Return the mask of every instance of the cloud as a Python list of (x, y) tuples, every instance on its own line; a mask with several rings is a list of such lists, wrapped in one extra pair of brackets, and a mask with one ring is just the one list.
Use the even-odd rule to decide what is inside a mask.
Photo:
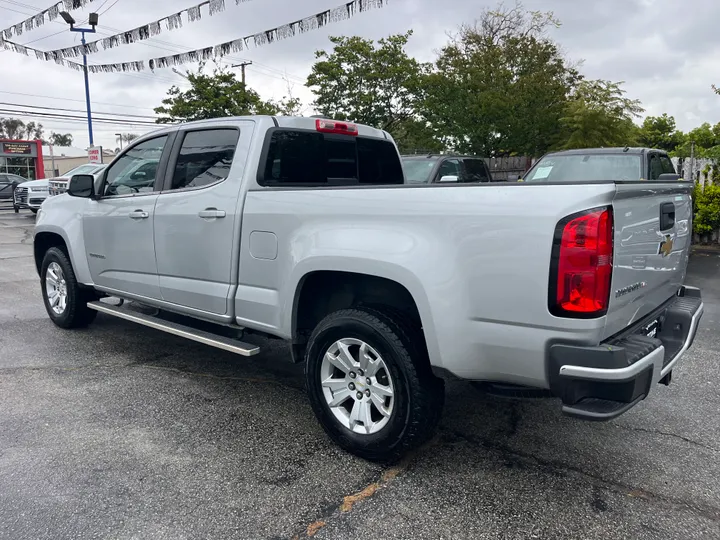
[[(720, 4), (712, 0), (695, 0), (692, 4), (670, 0), (524, 0), (527, 9), (553, 11), (563, 25), (551, 33), (571, 59), (584, 61), (582, 70), (588, 77), (625, 81), (629, 97), (640, 99), (650, 115), (665, 112), (675, 116), (681, 129), (688, 130), (705, 121), (720, 122), (720, 97), (713, 95), (709, 85), (720, 82), (720, 35), (716, 30), (716, 21), (720, 19)], [(303, 85), (318, 49), (327, 48), (330, 35), (355, 34), (374, 39), (414, 29), (409, 51), (422, 61), (430, 61), (447, 40), (446, 33), (477, 18), (485, 8), (495, 7), (495, 2), (479, 3), (475, 0), (389, 0), (387, 7), (296, 37), (233, 55), (225, 60), (228, 64), (246, 60), (254, 61), (247, 71), (248, 83), (264, 97), (278, 99), (287, 94), (289, 83), (295, 96), (310, 104), (313, 95)], [(211, 18), (204, 7), (202, 20), (172, 32), (164, 31), (154, 39), (101, 52), (89, 58), (92, 63), (146, 60), (215, 44), (274, 27), (338, 5), (341, 0), (254, 0), (235, 5), (234, 0), (226, 0), (226, 11)], [(67, 108), (84, 111), (84, 89), (82, 73), (5, 51), (0, 53), (3, 77), (0, 101)], [(171, 85), (186, 86), (185, 80), (168, 69), (132, 74), (91, 74), (91, 96), (95, 110), (107, 113), (151, 115)], [(98, 38), (130, 29), (177, 11), (176, 0), (119, 0), (116, 4), (108, 3), (101, 11)], [(76, 45), (79, 36), (63, 31), (64, 23), (56, 22), (24, 34), (19, 41), (45, 50)], [(14, 4), (0, 8), (0, 26), (10, 25), (47, 6), (47, 0), (26, 0), (22, 4), (36, 6), (36, 10)], [(72, 132), (79, 147), (88, 143), (84, 121), (41, 120), (48, 131)], [(152, 127), (96, 125), (96, 143), (115, 148), (115, 132), (146, 132)], [(50, 96), (56, 99), (21, 96), (16, 93)], [(79, 22), (91, 9), (74, 13)]]

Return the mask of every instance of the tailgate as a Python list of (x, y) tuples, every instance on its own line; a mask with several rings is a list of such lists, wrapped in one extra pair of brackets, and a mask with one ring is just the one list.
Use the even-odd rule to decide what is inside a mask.
[(692, 202), (691, 197), (692, 184), (685, 182), (662, 183), (646, 182), (616, 183), (616, 195), (613, 202), (614, 220), (614, 262), (609, 304), (604, 339), (612, 336), (653, 311), (675, 295), (683, 283), (688, 262), (691, 237)]

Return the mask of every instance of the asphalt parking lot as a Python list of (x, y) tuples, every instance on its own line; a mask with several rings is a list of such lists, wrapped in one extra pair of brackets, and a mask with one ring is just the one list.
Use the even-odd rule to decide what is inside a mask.
[(334, 538), (671, 539), (720, 538), (720, 255), (711, 253), (693, 254), (687, 283), (702, 287), (706, 309), (696, 341), (667, 388), (658, 386), (650, 398), (613, 423), (591, 424), (562, 417), (554, 400), (518, 401), (485, 396), (465, 382), (449, 382), (445, 412), (436, 438), (396, 467), (384, 468), (353, 457), (336, 448), (317, 425), (304, 393), (301, 367), (289, 364), (287, 349), (274, 342), (261, 342), (265, 351), (249, 360), (102, 315), (89, 330), (69, 332), (55, 328), (45, 314), (32, 257), (33, 214), (0, 212), (0, 539), (127, 539)]

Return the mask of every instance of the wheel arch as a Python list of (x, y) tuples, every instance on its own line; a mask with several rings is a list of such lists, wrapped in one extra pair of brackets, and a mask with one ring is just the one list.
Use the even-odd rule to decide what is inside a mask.
[(44, 224), (36, 227), (33, 242), (35, 265), (39, 275), (45, 253), (52, 247), (58, 247), (64, 251), (69, 259), (79, 283), (85, 286), (93, 286), (87, 259), (82, 256), (85, 252), (84, 240), (82, 232), (81, 222), (73, 220), (70, 224), (70, 230), (51, 224)]
[(364, 305), (401, 314), (422, 338), (430, 358), (435, 357), (437, 345), (430, 314), (427, 298), (419, 285), (419, 280), (411, 279), (400, 280), (383, 274), (358, 272), (346, 269), (314, 269), (304, 273), (297, 282), (294, 292), (289, 325), (292, 338), (292, 353), (294, 362), (303, 361), (307, 338), (317, 323), (329, 313), (343, 309)]

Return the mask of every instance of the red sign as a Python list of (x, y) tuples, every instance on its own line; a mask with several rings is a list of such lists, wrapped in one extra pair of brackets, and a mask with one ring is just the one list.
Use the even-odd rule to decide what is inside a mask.
[(22, 143), (2, 142), (2, 146), (4, 153), (13, 154), (30, 155), (31, 151), (32, 143)]
[(88, 157), (90, 163), (101, 164), (103, 163), (102, 147), (92, 147), (88, 149)]

